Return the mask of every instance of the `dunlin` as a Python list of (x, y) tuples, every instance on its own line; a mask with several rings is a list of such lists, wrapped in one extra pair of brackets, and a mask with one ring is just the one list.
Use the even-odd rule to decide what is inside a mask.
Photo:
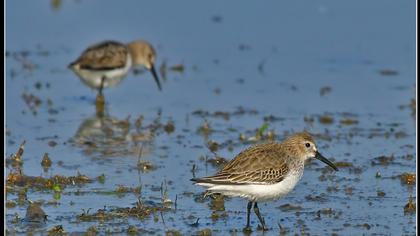
[(161, 87), (154, 65), (156, 54), (151, 44), (145, 41), (140, 40), (125, 44), (113, 41), (106, 41), (93, 45), (85, 50), (76, 61), (72, 62), (69, 66), (80, 78), (85, 84), (94, 89), (99, 89), (99, 95), (102, 95), (103, 88), (116, 86), (126, 76), (133, 65), (140, 65), (151, 71), (160, 91)]
[(257, 203), (258, 202), (274, 200), (286, 195), (293, 189), (302, 176), (304, 169), (304, 165), (305, 161), (311, 158), (315, 158), (325, 163), (337, 171), (337, 167), (331, 162), (319, 153), (314, 140), (310, 134), (306, 132), (302, 132), (294, 134), (287, 138), (281, 143), (268, 143), (255, 145), (245, 150), (239, 154), (232, 160), (220, 171), (216, 175), (201, 178), (191, 179), (198, 185), (207, 187), (207, 194), (217, 193), (229, 196), (246, 198), (249, 201), (247, 207), (247, 222), (244, 230), (251, 230), (250, 225), (250, 212), (253, 204), (255, 214), (256, 214), (263, 230), (267, 230), (264, 219), (261, 215)]

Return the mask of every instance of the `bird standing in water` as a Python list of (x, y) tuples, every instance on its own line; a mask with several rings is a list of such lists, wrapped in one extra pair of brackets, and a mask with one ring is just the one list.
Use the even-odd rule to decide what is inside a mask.
[(229, 196), (246, 198), (249, 202), (247, 208), (247, 222), (244, 231), (251, 231), (250, 224), (250, 212), (253, 205), (254, 211), (258, 218), (262, 229), (267, 230), (264, 219), (261, 215), (258, 207), (257, 202), (268, 201), (277, 199), (286, 195), (293, 189), (303, 175), (305, 161), (311, 158), (315, 158), (325, 163), (337, 171), (337, 167), (331, 162), (319, 153), (314, 140), (310, 134), (306, 132), (301, 132), (290, 136), (281, 143), (268, 143), (255, 145), (241, 152), (220, 171), (215, 175), (207, 177), (191, 179), (198, 185), (207, 187), (207, 194), (212, 194), (216, 193)]
[(79, 57), (78, 59), (70, 64), (69, 68), (76, 73), (81, 80), (83, 82), (90, 87), (98, 90), (98, 95), (96, 99), (97, 104), (100, 103), (104, 104), (103, 89), (107, 87), (113, 87), (120, 83), (124, 77), (128, 74), (133, 65), (138, 65), (143, 66), (151, 72), (158, 87), (161, 91), (161, 85), (154, 65), (156, 57), (155, 51), (151, 44), (143, 40), (140, 40), (125, 44), (114, 41), (106, 41), (99, 43), (87, 48)]

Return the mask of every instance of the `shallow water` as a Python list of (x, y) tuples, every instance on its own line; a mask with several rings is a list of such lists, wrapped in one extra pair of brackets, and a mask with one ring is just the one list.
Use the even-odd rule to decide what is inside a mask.
[[(216, 235), (241, 234), (245, 224), (246, 200), (227, 197), (221, 207), (208, 198), (202, 199), (203, 189), (192, 185), (189, 179), (214, 173), (219, 168), (206, 161), (216, 155), (207, 148), (209, 140), (218, 143), (217, 155), (229, 159), (253, 143), (252, 137), (265, 122), (279, 141), (290, 133), (305, 129), (316, 134), (320, 151), (336, 162), (351, 162), (353, 167), (342, 167), (335, 173), (316, 160), (308, 164), (302, 179), (293, 192), (283, 199), (259, 205), (270, 230), (265, 235), (284, 233), (323, 235), (328, 234), (349, 235), (371, 234), (388, 235), (415, 235), (415, 214), (403, 213), (410, 196), (416, 198), (416, 187), (403, 184), (398, 175), (416, 172), (415, 119), (410, 104), (415, 97), (415, 1), (362, 1), (340, 2), (331, 1), (285, 2), (269, 1), (262, 5), (258, 2), (202, 2), (124, 1), (122, 6), (120, 1), (7, 1), (6, 107), (6, 158), (17, 151), (20, 143), (26, 140), (23, 158), (23, 173), (28, 176), (42, 176), (46, 178), (56, 175), (75, 176), (79, 173), (91, 178), (93, 183), (64, 186), (58, 199), (51, 189), (27, 188), (28, 200), (40, 202), (48, 218), (45, 224), (29, 224), (23, 220), (28, 203), (7, 207), (6, 222), (8, 233), (42, 232), (60, 224), (66, 232), (84, 232), (94, 225), (99, 232), (126, 233), (130, 225), (137, 227), (139, 232), (161, 235), (172, 230), (189, 235), (208, 228)], [(105, 118), (97, 118), (94, 105), (95, 93), (83, 85), (66, 66), (88, 45), (108, 38), (128, 42), (139, 37), (154, 43), (158, 53), (158, 68), (165, 64), (167, 69), (162, 92), (158, 91), (150, 73), (130, 74), (118, 87), (104, 91), (107, 103)], [(116, 210), (134, 206), (138, 200), (157, 211), (142, 218), (114, 214)], [(11, 186), (6, 196), (8, 201), (16, 203), (21, 187)], [(44, 153), (48, 153), (53, 165), (45, 173), (40, 163)], [(41, 101), (40, 105), (29, 104), (21, 97), (33, 95)], [(100, 212), (103, 208), (110, 218), (80, 217)], [(258, 222), (254, 214), (251, 218), (255, 236), (263, 233), (256, 230)], [(165, 132), (165, 125), (172, 121), (176, 129), (171, 133)], [(212, 131), (208, 134), (199, 131), (207, 121)], [(374, 158), (381, 156), (394, 157), (388, 164)], [(122, 193), (121, 186), (142, 190)], [(178, 65), (185, 66), (182, 72), (168, 69)], [(333, 119), (332, 123), (319, 121), (325, 115)], [(7, 165), (5, 178), (16, 169)], [(143, 119), (140, 129), (136, 127), (136, 121), (142, 115)], [(347, 119), (357, 120), (356, 124), (341, 124)], [(104, 174), (105, 182), (95, 179)], [(240, 140), (241, 135), (251, 141)]]

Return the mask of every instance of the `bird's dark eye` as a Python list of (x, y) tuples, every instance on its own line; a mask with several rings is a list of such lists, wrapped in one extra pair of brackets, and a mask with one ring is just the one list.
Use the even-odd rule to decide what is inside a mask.
[(305, 143), (305, 145), (308, 149), (311, 145), (310, 143)]

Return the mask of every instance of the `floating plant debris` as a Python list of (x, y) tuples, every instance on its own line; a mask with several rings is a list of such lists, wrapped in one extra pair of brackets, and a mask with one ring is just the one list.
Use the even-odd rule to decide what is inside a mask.
[(353, 167), (353, 163), (345, 161), (340, 161), (333, 163), (337, 166), (335, 167), (345, 168), (349, 167)]
[(157, 212), (165, 211), (169, 211), (171, 209), (159, 204), (153, 205), (148, 205), (142, 202), (143, 201), (138, 201), (134, 207), (118, 208), (111, 210), (109, 214), (112, 216), (123, 217), (134, 217), (140, 219), (144, 219), (149, 216)]
[(276, 208), (282, 209), (281, 210), (286, 212), (295, 211), (295, 212), (303, 210), (303, 208), (302, 207), (298, 205), (288, 204), (284, 204)]
[(179, 64), (177, 65), (171, 66), (169, 69), (173, 71), (179, 72), (180, 73), (184, 72), (185, 69), (183, 64)]
[(206, 121), (205, 121), (202, 126), (201, 125), (198, 129), (198, 133), (199, 133), (205, 136), (208, 136), (212, 131), (210, 124)]
[(170, 121), (165, 125), (164, 124), (164, 129), (166, 133), (170, 134), (170, 133), (174, 132), (175, 128), (174, 122)]
[(219, 194), (213, 194), (212, 196), (211, 194), (210, 208), (211, 210), (216, 211), (225, 211), (225, 207), (224, 205), (225, 201), (225, 197), (223, 195)]
[(41, 104), (42, 102), (40, 98), (32, 94), (23, 93), (22, 96), (22, 98), (28, 107), (32, 112), (34, 114), (36, 114), (37, 110), (37, 109)]
[(33, 188), (46, 189), (52, 189), (54, 185), (59, 184), (62, 186), (72, 185), (76, 185), (90, 183), (93, 181), (88, 177), (79, 173), (75, 176), (69, 176), (69, 177), (57, 175), (53, 176), (49, 178), (45, 178), (40, 176), (34, 177), (36, 176), (27, 176), (23, 174), (11, 172), (7, 177), (6, 182), (8, 186), (12, 187), (16, 186)]
[(209, 150), (214, 153), (218, 151), (219, 147), (219, 144), (217, 142), (213, 141), (209, 141), (207, 144)]
[(174, 230), (168, 230), (165, 232), (165, 236), (182, 236), (182, 233), (180, 231)]
[(51, 147), (55, 147), (57, 144), (57, 142), (53, 140), (50, 140), (48, 143), (49, 146)]
[(410, 196), (408, 202), (404, 207), (404, 213), (407, 214), (415, 214), (416, 212), (416, 205), (415, 200), (413, 200), (412, 196)]
[(327, 86), (323, 87), (320, 89), (320, 95), (323, 96), (327, 95), (327, 94), (331, 93), (332, 89), (331, 87)]
[(332, 124), (334, 121), (333, 117), (332, 117), (328, 115), (323, 115), (319, 117), (319, 122), (323, 124)]
[(391, 69), (383, 69), (379, 71), (380, 74), (384, 76), (393, 76), (398, 75), (398, 71)]
[(41, 164), (43, 167), (51, 167), (52, 163), (51, 159), (49, 157), (48, 153), (45, 153), (42, 159)]
[(372, 166), (373, 165), (383, 165), (385, 166), (391, 164), (394, 160), (395, 159), (393, 155), (389, 156), (382, 155), (384, 156), (381, 156), (374, 158), (375, 159), (371, 161)]
[(341, 119), (340, 122), (341, 124), (346, 125), (353, 125), (358, 124), (358, 120), (353, 119), (349, 118), (343, 118), (345, 119)]
[(13, 201), (6, 201), (6, 205), (5, 203), (6, 208), (12, 208), (16, 207), (17, 203)]
[(405, 172), (407, 173), (404, 173), (399, 176), (402, 184), (411, 185), (415, 185), (416, 181), (416, 175), (415, 173), (411, 173)]
[(224, 158), (219, 156), (214, 156), (216, 157), (207, 159), (207, 162), (215, 166), (224, 166), (228, 161), (228, 160)]
[(6, 159), (6, 164), (10, 164), (14, 167), (20, 166), (24, 164), (23, 163), (22, 156), (24, 152), (24, 148), (26, 143), (26, 141), (23, 141), (20, 145), (18, 149), (15, 154), (11, 154), (9, 158)]
[(377, 196), (379, 197), (383, 197), (387, 194), (383, 191), (379, 190), (377, 192)]
[(212, 230), (208, 228), (204, 229), (203, 229), (197, 232), (196, 235), (199, 236), (211, 236), (212, 234)]
[(139, 230), (138, 229), (136, 226), (130, 225), (127, 229), (127, 234), (132, 235), (137, 235)]
[(47, 230), (49, 236), (50, 235), (66, 235), (67, 233), (64, 229), (62, 225), (58, 225), (54, 226), (50, 229)]

